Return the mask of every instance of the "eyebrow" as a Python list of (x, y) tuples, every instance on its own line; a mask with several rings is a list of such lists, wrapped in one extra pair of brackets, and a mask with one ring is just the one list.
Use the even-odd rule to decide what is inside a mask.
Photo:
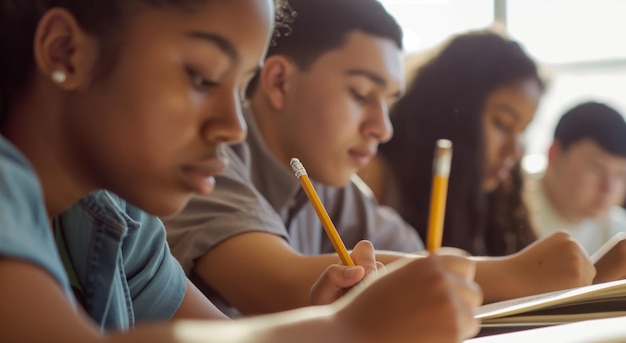
[(186, 33), (186, 35), (192, 38), (206, 41), (216, 46), (232, 59), (234, 62), (239, 62), (241, 58), (239, 51), (231, 41), (220, 35), (206, 32), (198, 31), (191, 31)]
[(520, 115), (519, 112), (512, 107), (508, 105), (504, 104), (497, 104), (495, 107), (500, 110), (501, 110), (511, 116), (515, 119), (518, 120), (520, 119)]
[[(383, 88), (383, 89), (387, 88), (387, 82), (385, 78), (371, 71), (364, 69), (351, 69), (344, 72), (348, 76), (361, 76), (366, 78)], [(399, 98), (403, 92), (399, 91), (392, 95), (393, 98)]]

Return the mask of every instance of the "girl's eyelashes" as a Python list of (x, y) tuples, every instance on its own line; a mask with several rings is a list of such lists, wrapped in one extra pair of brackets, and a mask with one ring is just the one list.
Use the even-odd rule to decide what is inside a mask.
[(504, 133), (509, 133), (513, 130), (511, 125), (508, 125), (498, 118), (494, 118), (493, 121), (493, 122), (497, 129)]
[(219, 85), (217, 82), (209, 80), (203, 77), (198, 73), (190, 67), (186, 67), (186, 72), (189, 77), (191, 83), (193, 87), (197, 90), (201, 92), (205, 92)]
[(350, 93), (354, 99), (355, 100), (359, 103), (363, 104), (367, 102), (367, 97), (361, 94), (354, 89), (352, 88), (349, 89)]

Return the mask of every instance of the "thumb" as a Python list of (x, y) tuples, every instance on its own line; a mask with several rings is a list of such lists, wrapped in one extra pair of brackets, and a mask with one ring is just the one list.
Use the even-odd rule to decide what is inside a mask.
[(359, 283), (366, 273), (362, 266), (352, 266), (330, 265), (324, 272), (311, 288), (310, 293), (310, 300), (313, 305), (320, 305), (332, 303), (339, 298), (350, 288)]

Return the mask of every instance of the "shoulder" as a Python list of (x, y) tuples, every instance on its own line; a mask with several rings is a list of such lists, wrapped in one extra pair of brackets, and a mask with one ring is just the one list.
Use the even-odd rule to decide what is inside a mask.
[(42, 267), (51, 274), (67, 288), (68, 281), (60, 261), (45, 208), (42, 193), (37, 176), (26, 159), (20, 152), (0, 135), (0, 255), (8, 258), (21, 260), (30, 262)]
[(0, 135), (0, 205), (0, 223), (3, 223), (1, 233), (6, 233), (15, 227), (15, 235), (20, 233), (16, 231), (28, 231), (27, 227), (20, 226), (32, 225), (34, 221), (38, 224), (47, 224), (47, 215), (44, 207), (43, 196), (37, 176), (26, 159), (11, 145)]
[(43, 198), (38, 179), (30, 164), (22, 154), (2, 136), (0, 136), (0, 188), (3, 192), (0, 192), (0, 197), (4, 198), (13, 202), (3, 202), (3, 208), (14, 205), (25, 205), (20, 202), (15, 202), (15, 200), (23, 200), (30, 199), (32, 204), (36, 202), (43, 204)]
[(84, 249), (93, 243), (94, 239), (99, 240), (104, 236), (122, 242), (126, 249), (150, 250), (149, 248), (159, 247), (161, 241), (165, 242), (165, 232), (160, 219), (134, 206), (112, 192), (101, 190), (90, 193), (62, 214), (63, 229), (67, 236), (72, 249), (78, 249), (86, 253)]

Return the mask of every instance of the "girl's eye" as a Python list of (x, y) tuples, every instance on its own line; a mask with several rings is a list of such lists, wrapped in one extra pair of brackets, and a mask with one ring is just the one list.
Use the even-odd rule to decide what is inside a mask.
[(512, 131), (512, 127), (511, 127), (507, 125), (502, 121), (498, 119), (494, 119), (494, 124), (498, 130), (502, 131), (504, 133), (508, 133)]
[(205, 92), (218, 85), (216, 82), (208, 80), (203, 77), (192, 69), (191, 68), (187, 68), (186, 70), (192, 84), (194, 88), (198, 90), (198, 91)]
[(366, 103), (367, 101), (367, 97), (362, 95), (355, 90), (354, 89), (350, 89), (350, 92), (352, 96), (357, 102), (362, 103)]

